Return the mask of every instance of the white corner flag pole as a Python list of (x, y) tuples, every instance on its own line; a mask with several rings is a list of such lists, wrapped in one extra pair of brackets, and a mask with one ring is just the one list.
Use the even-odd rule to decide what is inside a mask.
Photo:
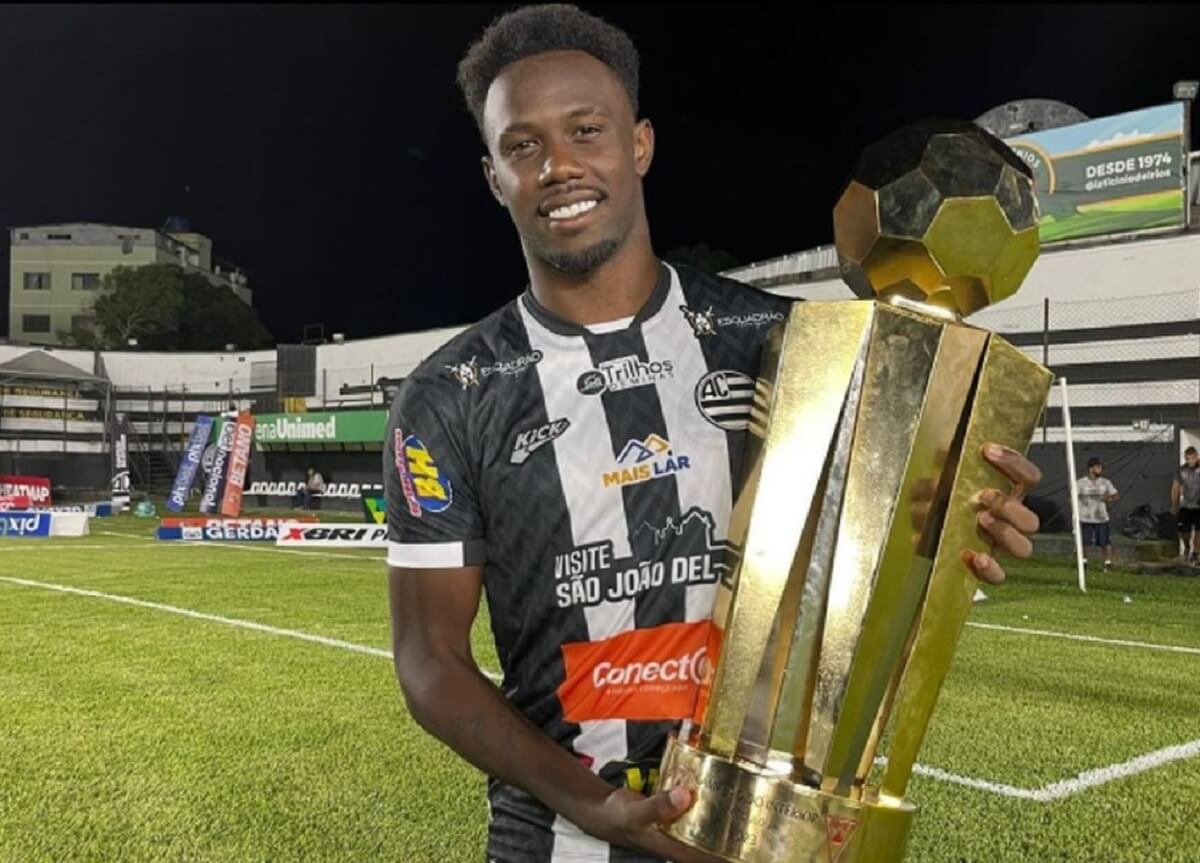
[(1079, 512), (1075, 461), (1073, 447), (1073, 438), (1067, 390), (1067, 379), (1060, 377), (1059, 381), (1061, 388), (1061, 405), (1065, 434), (1065, 443), (1072, 517), (1072, 525), (1076, 557), (1076, 564), (1079, 587), (1081, 591), (1086, 593), (1086, 577)]

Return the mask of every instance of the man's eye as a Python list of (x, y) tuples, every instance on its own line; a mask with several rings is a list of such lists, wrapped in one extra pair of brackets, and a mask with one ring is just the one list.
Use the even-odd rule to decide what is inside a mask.
[(595, 125), (587, 125), (579, 127), (580, 134), (590, 137), (600, 134), (602, 131), (602, 127)]
[(509, 148), (509, 154), (518, 155), (531, 150), (535, 146), (535, 142), (532, 140), (524, 140), (513, 143)]

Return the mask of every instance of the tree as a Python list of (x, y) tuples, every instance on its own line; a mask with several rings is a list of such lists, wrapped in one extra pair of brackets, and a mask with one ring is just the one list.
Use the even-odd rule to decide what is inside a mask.
[(677, 247), (667, 252), (663, 257), (669, 262), (685, 264), (707, 273), (715, 275), (737, 267), (740, 263), (731, 253), (723, 249), (713, 248), (706, 243), (701, 243), (693, 245)]
[(274, 341), (251, 307), (241, 301), (229, 288), (210, 282), (203, 274), (186, 271), (174, 264), (153, 264), (135, 268), (117, 267), (103, 279), (103, 290), (93, 304), (101, 347), (125, 348), (130, 338), (137, 338), (137, 348), (157, 350), (171, 349), (192, 351), (221, 350), (230, 342), (245, 350), (269, 346)]
[(178, 332), (184, 296), (183, 271), (179, 266), (171, 264), (152, 264), (139, 267), (119, 266), (102, 278), (102, 290), (92, 305), (101, 343), (109, 348), (124, 348), (130, 340), (136, 338), (138, 347), (151, 349), (168, 347), (173, 336)]

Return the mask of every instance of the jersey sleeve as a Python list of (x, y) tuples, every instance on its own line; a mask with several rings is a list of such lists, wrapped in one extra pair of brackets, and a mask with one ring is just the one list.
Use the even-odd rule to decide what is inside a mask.
[(383, 450), (383, 468), (388, 530), (388, 565), (411, 568), (450, 568), (483, 564), (485, 547), (482, 515), (473, 481), (471, 446), (460, 406), (452, 391), (426, 379), (411, 377), (403, 384), (390, 413)]

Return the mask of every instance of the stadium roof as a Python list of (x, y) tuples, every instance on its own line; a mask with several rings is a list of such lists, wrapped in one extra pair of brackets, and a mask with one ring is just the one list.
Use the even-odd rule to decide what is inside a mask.
[(69, 381), (81, 383), (108, 384), (104, 378), (92, 374), (40, 350), (32, 350), (0, 365), (0, 379), (11, 380), (17, 378), (21, 379), (64, 382)]

